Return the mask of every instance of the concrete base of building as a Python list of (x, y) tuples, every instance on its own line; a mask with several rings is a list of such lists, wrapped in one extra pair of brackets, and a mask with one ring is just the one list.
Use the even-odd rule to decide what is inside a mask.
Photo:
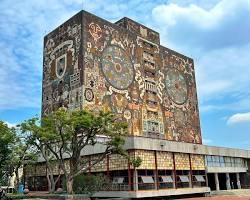
[(139, 198), (154, 197), (173, 196), (181, 195), (196, 194), (201, 194), (210, 193), (210, 188), (208, 187), (202, 187), (200, 188), (186, 188), (176, 189), (156, 190), (152, 190), (132, 191), (106, 191), (98, 192), (93, 195), (93, 197), (98, 197), (105, 198), (109, 197), (110, 198), (114, 197), (129, 198)]

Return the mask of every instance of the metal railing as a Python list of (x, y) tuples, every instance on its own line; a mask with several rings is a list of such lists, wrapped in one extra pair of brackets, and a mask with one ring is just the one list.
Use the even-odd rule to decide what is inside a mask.
[(122, 184), (118, 183), (110, 183), (112, 184), (107, 184), (104, 186), (103, 186), (101, 190), (104, 191), (128, 191), (129, 189), (129, 185), (126, 183), (120, 183)]
[(169, 189), (174, 188), (174, 187), (173, 183), (168, 182), (170, 183), (164, 182), (159, 182), (159, 189)]
[(154, 190), (155, 188), (155, 183), (138, 183), (138, 190)]
[(189, 182), (184, 182), (178, 181), (176, 182), (177, 188), (189, 188), (190, 187)]

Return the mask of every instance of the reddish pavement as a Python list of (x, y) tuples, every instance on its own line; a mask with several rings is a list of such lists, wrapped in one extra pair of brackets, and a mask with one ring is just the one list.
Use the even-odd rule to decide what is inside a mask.
[(215, 196), (211, 197), (207, 197), (195, 198), (189, 198), (184, 200), (189, 200), (187, 199), (192, 200), (250, 200), (250, 197), (236, 196)]

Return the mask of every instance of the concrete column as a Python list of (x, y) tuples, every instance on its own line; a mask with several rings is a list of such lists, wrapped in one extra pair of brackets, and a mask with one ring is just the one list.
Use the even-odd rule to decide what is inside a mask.
[(176, 187), (177, 182), (176, 184), (175, 172), (173, 171), (172, 171), (172, 175), (173, 183), (173, 188), (177, 188)]
[(226, 186), (227, 190), (231, 190), (230, 178), (229, 173), (226, 173)]
[(154, 151), (155, 163), (154, 177), (155, 183), (155, 189), (158, 190), (159, 188), (159, 184), (158, 171), (158, 167), (157, 163), (158, 165), (157, 158), (157, 151)]
[(155, 186), (155, 190), (158, 190), (158, 182), (157, 177), (158, 179), (157, 172), (158, 171), (154, 170), (154, 174)]
[(237, 185), (238, 189), (241, 189), (240, 177), (239, 173), (236, 173)]
[(220, 189), (218, 175), (218, 173), (214, 173), (215, 177), (215, 181), (216, 189), (218, 192)]
[(189, 187), (192, 188), (192, 173), (190, 169), (189, 174)]
[(205, 177), (206, 183), (206, 187), (210, 187), (208, 185), (208, 176), (206, 172)]
[(138, 173), (136, 169), (135, 168), (133, 178), (134, 186), (134, 190), (137, 191), (138, 189)]

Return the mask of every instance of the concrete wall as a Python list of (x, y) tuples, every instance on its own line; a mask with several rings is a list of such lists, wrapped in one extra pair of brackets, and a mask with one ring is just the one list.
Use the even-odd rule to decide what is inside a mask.
[(248, 158), (250, 158), (250, 151), (248, 150), (234, 149), (232, 148), (218, 147), (203, 145), (189, 143), (179, 142), (178, 142), (156, 139), (141, 137), (129, 137), (131, 138), (127, 138), (125, 146), (128, 149), (135, 149), (156, 150), (161, 151), (178, 152), (189, 153), (193, 154), (212, 155), (217, 155), (233, 157)]
[(239, 167), (206, 167), (207, 174), (208, 173), (238, 173), (243, 172), (243, 173), (247, 171), (247, 168)]

